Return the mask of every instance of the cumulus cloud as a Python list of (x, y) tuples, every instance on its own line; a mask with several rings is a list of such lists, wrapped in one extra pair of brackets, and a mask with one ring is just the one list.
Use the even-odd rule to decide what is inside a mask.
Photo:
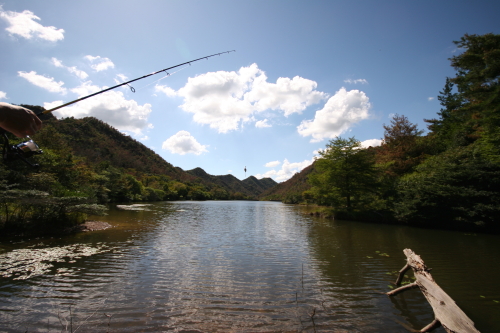
[(359, 84), (357, 83), (364, 84), (368, 84), (368, 81), (365, 79), (359, 79), (351, 80), (353, 79), (348, 79), (343, 81), (346, 83), (351, 84)]
[(9, 24), (6, 30), (12, 35), (17, 35), (27, 39), (31, 39), (35, 37), (53, 42), (64, 39), (64, 30), (51, 26), (42, 26), (39, 22), (35, 22), (40, 20), (40, 18), (30, 11), (26, 10), (22, 12), (4, 11), (0, 4), (0, 17)]
[(371, 106), (368, 98), (364, 92), (357, 90), (348, 91), (342, 87), (335, 95), (329, 98), (323, 109), (316, 112), (314, 119), (310, 120), (305, 120), (297, 127), (299, 134), (305, 137), (312, 136), (311, 142), (318, 142), (326, 138), (333, 138), (340, 135), (356, 123), (369, 117), (369, 110)]
[(62, 64), (62, 61), (58, 60), (58, 59), (54, 57), (50, 59), (53, 61), (51, 62), (55, 65), (54, 66), (62, 68), (66, 67)]
[(117, 78), (114, 78), (115, 83), (117, 84), (124, 83), (129, 78), (123, 74), (116, 74)]
[(107, 70), (109, 68), (114, 68), (114, 63), (108, 58), (104, 57), (87, 55), (86, 57), (85, 55), (85, 59), (89, 60), (92, 64), (91, 63), (91, 68), (98, 72), (101, 71)]
[(361, 142), (361, 147), (366, 148), (370, 147), (370, 146), (374, 147), (379, 146), (382, 144), (382, 140), (380, 139), (370, 139)]
[[(54, 111), (54, 115), (58, 117), (73, 117), (77, 118), (90, 117), (94, 117), (99, 119), (122, 131), (128, 131), (139, 135), (143, 129), (153, 127), (148, 123), (147, 119), (151, 111), (151, 104), (138, 105), (136, 101), (126, 99), (121, 91), (109, 91), (107, 92)], [(103, 90), (99, 87), (91, 84), (91, 82), (86, 82), (81, 85), (70, 90), (82, 97), (95, 92)], [(48, 110), (64, 103), (61, 101), (57, 101), (50, 103), (45, 103), (44, 106)]]
[[(314, 159), (310, 160), (305, 160), (301, 162), (290, 163), (287, 159), (284, 159), (280, 170), (273, 169), (263, 174), (258, 174), (254, 176), (259, 179), (264, 178), (272, 178), (278, 182), (282, 182), (287, 180), (291, 178), (294, 174), (299, 172), (305, 168), (313, 163)], [(279, 162), (274, 167), (281, 164), (278, 160), (273, 162), (266, 163), (266, 167), (271, 163)]]
[(161, 85), (156, 85), (155, 87), (155, 91), (157, 92), (161, 92), (168, 96), (169, 97), (173, 97), (177, 95), (176, 91), (173, 89), (167, 86)]
[(257, 121), (255, 124), (255, 127), (260, 128), (272, 127), (272, 125), (268, 123), (268, 119), (264, 119), (264, 120)]
[(430, 101), (434, 100), (434, 97), (428, 97), (428, 101)]
[(62, 64), (62, 61), (54, 57), (52, 58), (52, 62), (56, 67), (63, 68), (67, 70), (71, 73), (75, 75), (81, 79), (86, 79), (88, 76), (89, 75), (85, 72), (76, 68), (75, 66), (71, 67), (66, 66)]
[[(275, 110), (283, 110), (285, 117), (295, 113), (300, 113), (308, 107), (313, 104), (319, 103), (322, 99), (326, 98), (326, 94), (315, 90), (317, 86), (317, 82), (296, 76), (292, 79), (279, 77), (275, 84), (267, 82), (267, 78), (263, 71), (258, 71), (253, 79), (251, 90), (246, 93), (245, 98), (250, 102), (254, 102), (254, 106), (257, 111), (262, 111), (270, 109)], [(257, 65), (253, 65), (257, 70)]]
[(27, 80), (31, 83), (35, 85), (51, 92), (56, 92), (66, 94), (67, 90), (66, 88), (62, 87), (65, 83), (61, 81), (57, 82), (51, 77), (46, 77), (42, 75), (38, 75), (35, 71), (27, 72), (19, 71), (18, 74), (22, 77)]
[(0, 92), (0, 99), (7, 99), (7, 96), (5, 92), (1, 91)]
[(281, 164), (281, 162), (277, 160), (278, 161), (275, 161), (269, 162), (265, 164), (265, 167), (275, 167)]
[[(187, 84), (176, 92), (170, 88), (158, 85), (156, 89), (170, 96), (179, 96), (184, 98), (184, 102), (180, 107), (187, 112), (193, 113), (193, 121), (203, 124), (207, 124), (222, 133), (238, 129), (242, 123), (255, 120), (252, 114), (266, 110), (275, 110), (283, 112), (285, 116), (295, 113), (300, 113), (309, 106), (318, 102), (327, 97), (327, 94), (315, 90), (317, 86), (316, 82), (296, 76), (292, 79), (288, 78), (280, 78), (274, 83), (267, 82), (267, 77), (264, 71), (260, 70), (255, 63), (248, 67), (243, 67), (236, 71), (229, 72), (223, 71), (206, 73), (193, 78), (189, 78)], [(265, 125), (264, 121), (258, 125)]]
[(182, 130), (178, 132), (163, 142), (162, 147), (163, 149), (168, 150), (172, 153), (177, 154), (184, 155), (190, 153), (197, 155), (199, 155), (204, 152), (208, 152), (206, 145), (202, 145), (187, 131)]

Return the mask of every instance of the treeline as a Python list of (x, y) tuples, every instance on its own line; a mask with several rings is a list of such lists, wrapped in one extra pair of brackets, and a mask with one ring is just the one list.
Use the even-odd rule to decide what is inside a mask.
[(448, 78), (438, 98), (442, 107), (435, 119), (427, 119), (429, 132), (425, 135), (403, 115), (395, 115), (389, 124), (384, 126), (384, 138), (381, 146), (362, 149), (359, 141), (354, 138), (335, 138), (329, 142), (314, 165), (314, 170), (308, 178), (310, 188), (302, 192), (300, 197), (294, 200), (331, 207), (337, 218), (401, 222), (415, 225), (453, 229), (489, 230), (500, 232), (500, 35), (487, 34), (483, 35), (466, 35), (455, 43), (462, 53), (451, 58), (451, 64), (456, 70), (456, 77)]
[[(252, 199), (249, 195), (239, 192), (233, 192), (216, 184), (204, 180), (171, 165), (154, 152), (135, 140), (122, 134), (107, 124), (94, 118), (73, 119), (69, 118), (58, 120), (50, 115), (43, 120), (43, 128), (32, 138), (43, 150), (43, 154), (32, 156), (32, 160), (39, 164), (40, 168), (30, 167), (20, 159), (0, 164), (0, 229), (6, 232), (19, 233), (34, 233), (60, 231), (83, 222), (88, 214), (99, 214), (105, 211), (104, 203), (117, 202), (177, 200), (237, 200)], [(44, 109), (37, 106), (23, 105), (39, 114)], [(11, 145), (22, 141), (7, 133)]]

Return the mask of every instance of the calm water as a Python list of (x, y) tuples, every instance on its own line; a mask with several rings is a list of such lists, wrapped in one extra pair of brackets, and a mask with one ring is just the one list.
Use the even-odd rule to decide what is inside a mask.
[(163, 202), (147, 206), (147, 210), (137, 211), (111, 209), (110, 214), (99, 219), (109, 222), (114, 228), (55, 239), (39, 239), (16, 243), (0, 244), (0, 275), (9, 276), (0, 278), (0, 332), (7, 332), (244, 332), (407, 332), (406, 327), (421, 328), (433, 320), (432, 310), (417, 288), (391, 298), (384, 295), (396, 277), (393, 273), (405, 265), (403, 248), (412, 248), (431, 267), (434, 278), (468, 315), (482, 332), (500, 332), (500, 288), (498, 282), (500, 254), (500, 237), (352, 222), (323, 220), (303, 214), (300, 207), (269, 202)]

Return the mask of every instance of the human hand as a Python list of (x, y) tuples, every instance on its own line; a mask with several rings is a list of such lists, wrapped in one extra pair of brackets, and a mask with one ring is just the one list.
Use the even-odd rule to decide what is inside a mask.
[(0, 127), (10, 132), (18, 137), (25, 137), (29, 135), (32, 135), (41, 128), (42, 124), (41, 120), (30, 110), (27, 109), (20, 106), (17, 106), (6, 103), (0, 102)]

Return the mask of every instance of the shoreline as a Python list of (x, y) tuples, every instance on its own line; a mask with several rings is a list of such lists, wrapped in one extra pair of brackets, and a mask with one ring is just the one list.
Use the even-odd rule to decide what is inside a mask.
[(92, 220), (90, 220), (71, 228), (65, 232), (69, 233), (67, 234), (82, 232), (105, 230), (113, 227), (109, 223), (100, 221)]

